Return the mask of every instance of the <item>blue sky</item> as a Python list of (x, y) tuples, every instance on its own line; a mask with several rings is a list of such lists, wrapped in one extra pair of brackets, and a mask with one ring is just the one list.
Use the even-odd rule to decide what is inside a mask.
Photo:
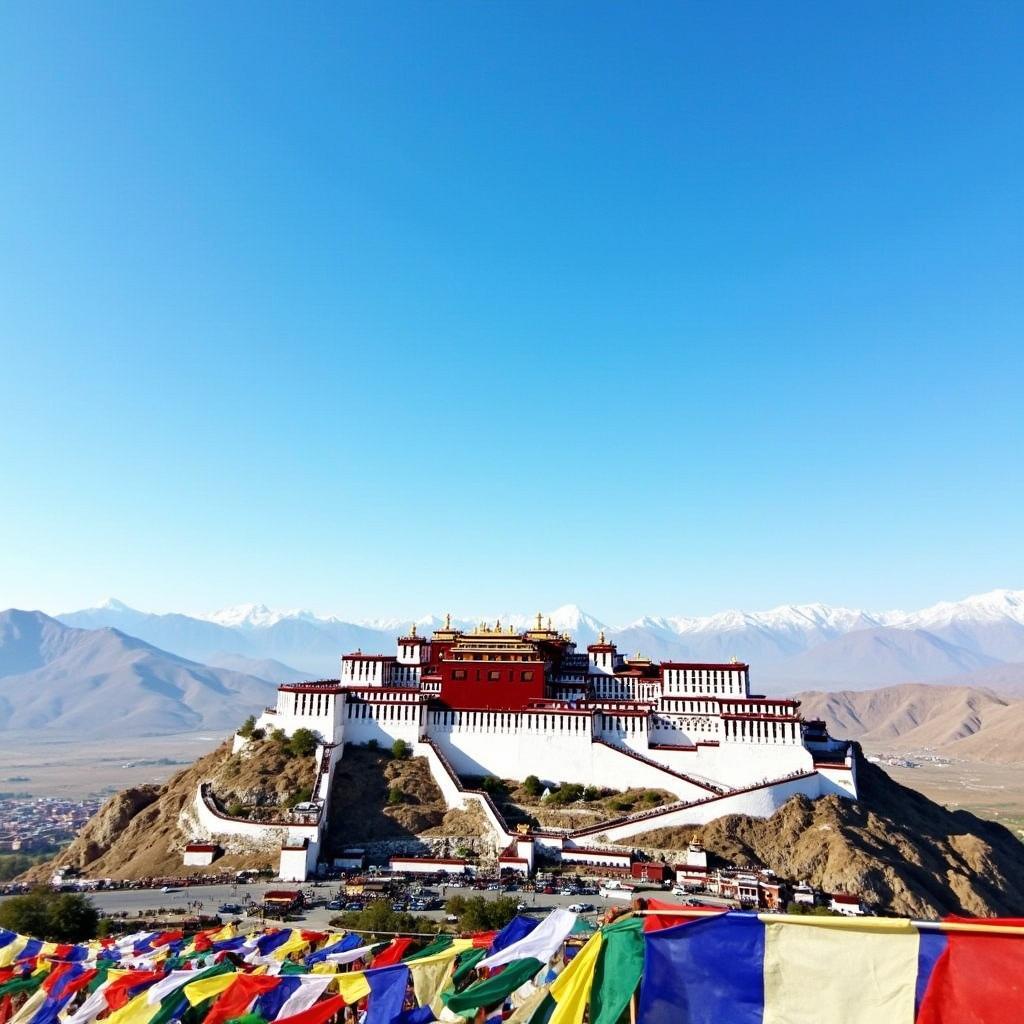
[(360, 616), (580, 604), (607, 620), (814, 600), (878, 607), (912, 606), (1024, 581), (1024, 344), (1024, 133), (1022, 129), (1024, 10), (1017, 4), (116, 4), (31, 4), (0, 10), (0, 494), (0, 604), (67, 611), (113, 593), (139, 608), (199, 610), (247, 600)]

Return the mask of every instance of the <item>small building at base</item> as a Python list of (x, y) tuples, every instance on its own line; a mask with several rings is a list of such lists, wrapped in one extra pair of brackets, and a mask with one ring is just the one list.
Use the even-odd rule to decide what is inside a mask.
[(221, 847), (215, 844), (189, 843), (185, 848), (182, 863), (186, 866), (208, 866), (223, 853)]

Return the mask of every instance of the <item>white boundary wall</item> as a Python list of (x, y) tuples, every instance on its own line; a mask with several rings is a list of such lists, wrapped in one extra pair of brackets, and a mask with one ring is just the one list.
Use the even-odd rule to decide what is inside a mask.
[(691, 806), (601, 829), (585, 836), (572, 837), (583, 845), (593, 842), (615, 842), (657, 829), (707, 823), (724, 815), (739, 814), (762, 818), (769, 817), (794, 795), (803, 794), (814, 799), (822, 794), (822, 775), (815, 773), (810, 775), (781, 781), (754, 789), (724, 796)]

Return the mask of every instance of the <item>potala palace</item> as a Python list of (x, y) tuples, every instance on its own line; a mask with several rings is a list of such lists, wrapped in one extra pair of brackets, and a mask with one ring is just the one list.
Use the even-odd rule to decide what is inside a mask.
[[(569, 635), (552, 630), (538, 614), (534, 628), (521, 632), (483, 623), (472, 632), (453, 629), (449, 620), (428, 638), (412, 632), (398, 638), (395, 655), (356, 653), (342, 655), (339, 678), (279, 686), (277, 706), (264, 712), (256, 724), (266, 730), (312, 729), (321, 741), (314, 811), (299, 820), (265, 824), (229, 818), (203, 785), (195, 797), (198, 840), (227, 835), (281, 843), (280, 877), (299, 881), (315, 870), (325, 827), (332, 774), (347, 745), (406, 740), (415, 756), (424, 756), (449, 806), (479, 805), (495, 834), (500, 867), (529, 872), (537, 844), (567, 861), (593, 861), (600, 847), (653, 829), (703, 823), (730, 813), (767, 817), (795, 794), (857, 796), (855, 765), (850, 744), (830, 738), (822, 723), (802, 721), (797, 701), (751, 694), (747, 664), (654, 663), (643, 656), (625, 657), (602, 635), (582, 653)], [(510, 830), (487, 794), (465, 788), (462, 777), (488, 775), (520, 780), (530, 773), (550, 783), (571, 782), (614, 788), (659, 788), (675, 793), (679, 801), (573, 832)], [(236, 735), (236, 751), (247, 741)]]

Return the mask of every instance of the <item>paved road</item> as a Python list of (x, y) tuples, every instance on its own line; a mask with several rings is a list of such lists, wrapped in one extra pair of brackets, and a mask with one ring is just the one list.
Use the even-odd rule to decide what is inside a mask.
[[(107, 915), (126, 911), (131, 917), (143, 912), (174, 908), (189, 909), (198, 901), (201, 905), (198, 909), (205, 914), (214, 914), (222, 903), (247, 904), (251, 899), (259, 903), (264, 892), (271, 889), (312, 888), (316, 894), (315, 905), (305, 910), (294, 923), (307, 923), (314, 926), (324, 926), (339, 912), (327, 910), (322, 903), (337, 897), (338, 882), (317, 885), (276, 883), (200, 886), (178, 889), (165, 893), (158, 889), (132, 889), (94, 892), (89, 895), (95, 906)], [(494, 899), (505, 894), (527, 904), (527, 911), (545, 912), (556, 907), (565, 907), (577, 902), (591, 902), (600, 912), (610, 906), (627, 906), (627, 900), (605, 900), (598, 896), (569, 896), (522, 892), (505, 893), (461, 887), (457, 888), (438, 884), (427, 887), (445, 898), (458, 894)], [(444, 917), (444, 911), (415, 912), (438, 921)], [(661, 896), (665, 893), (651, 893)]]

